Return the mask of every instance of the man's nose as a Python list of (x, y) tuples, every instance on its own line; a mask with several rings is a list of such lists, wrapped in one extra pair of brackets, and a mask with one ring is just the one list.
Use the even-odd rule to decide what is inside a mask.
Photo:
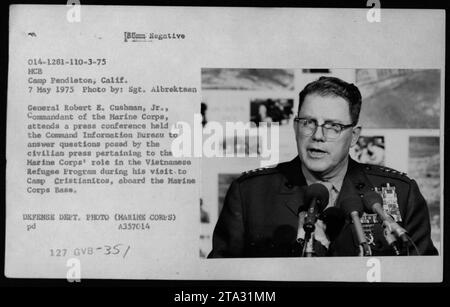
[(322, 126), (317, 126), (316, 130), (313, 134), (312, 136), (313, 140), (320, 141), (325, 141), (325, 137), (323, 133), (323, 129)]

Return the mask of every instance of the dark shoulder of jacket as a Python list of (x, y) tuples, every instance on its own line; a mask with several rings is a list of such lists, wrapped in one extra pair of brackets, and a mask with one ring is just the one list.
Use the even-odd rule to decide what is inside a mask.
[(412, 180), (408, 177), (406, 173), (400, 172), (394, 169), (387, 167), (378, 165), (366, 164), (361, 164), (363, 171), (368, 175), (384, 177), (393, 179), (397, 179), (405, 182), (409, 184)]
[(274, 165), (273, 167), (259, 168), (243, 172), (240, 177), (237, 178), (237, 182), (241, 183), (247, 180), (261, 176), (265, 176), (279, 173), (279, 171)]

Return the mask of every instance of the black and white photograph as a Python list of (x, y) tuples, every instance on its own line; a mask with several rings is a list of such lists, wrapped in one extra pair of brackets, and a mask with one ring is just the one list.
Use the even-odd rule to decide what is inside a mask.
[[(272, 107), (278, 105), (277, 111), (284, 109), (292, 120), (287, 120), (293, 135), (281, 129), (279, 138), (296, 151), (290, 160), (259, 169), (243, 169), (240, 177), (219, 174), (219, 199), (217, 217), (212, 237), (210, 258), (299, 257), (337, 257), (439, 255), (440, 235), (437, 229), (439, 222), (439, 172), (434, 173), (429, 170), (439, 171), (439, 151), (439, 138), (426, 139), (410, 138), (413, 128), (428, 127), (410, 116), (409, 111), (420, 106), (423, 110), (440, 109), (440, 71), (371, 69), (326, 69), (326, 75), (317, 74), (321, 69), (294, 69), (295, 80), (305, 80), (303, 87), (297, 88), (299, 99), (294, 110), (294, 102), (288, 99), (284, 104), (272, 99), (254, 99), (251, 103), (251, 122), (273, 122)], [(405, 130), (399, 132), (388, 126), (383, 126), (381, 135), (373, 133), (380, 132), (380, 126), (375, 127), (366, 119), (360, 118), (360, 114), (371, 115), (373, 104), (380, 95), (401, 96), (407, 88), (414, 88), (417, 99), (409, 100), (413, 95), (407, 96), (400, 106), (378, 102), (380, 109), (387, 117), (403, 108), (409, 108), (396, 123), (403, 121)], [(386, 136), (395, 147), (385, 150)], [(409, 152), (409, 169), (404, 171)], [(214, 172), (213, 167), (208, 167), (204, 172)], [(433, 119), (439, 128), (439, 116)], [(221, 161), (232, 166), (234, 161)], [(422, 172), (425, 166), (429, 167), (428, 172)], [(430, 194), (430, 186), (435, 188)]]
[(222, 150), (223, 156), (234, 156), (251, 157), (255, 157), (259, 156), (261, 152), (260, 148), (261, 142), (258, 136), (252, 135), (248, 135), (240, 136), (234, 135), (236, 136), (231, 136), (223, 139), (222, 143), (220, 144)]
[(286, 125), (290, 123), (293, 117), (293, 99), (255, 99), (250, 101), (250, 121), (254, 123), (257, 127), (261, 123), (276, 123), (279, 125)]
[(441, 105), (441, 80), (440, 71), (436, 69), (356, 69), (356, 83), (360, 89), (363, 96), (363, 102), (366, 109), (361, 114), (361, 121), (368, 128), (428, 129), (439, 129)]
[(219, 174), (218, 177), (218, 204), (217, 208), (219, 213), (223, 211), (222, 210), (225, 200), (226, 193), (233, 180), (237, 179), (240, 175), (239, 173), (237, 174)]
[(294, 86), (294, 73), (292, 70), (278, 69), (237, 69), (229, 68), (225, 69), (217, 68), (202, 68), (202, 90), (223, 90), (246, 91), (254, 91), (263, 90), (280, 91), (293, 90)]
[[(381, 1), (362, 1), (356, 7), (306, 3), (285, 6), (281, 3), (253, 3), (236, 7), (221, 4), (189, 5), (129, 3), (102, 5), (80, 1), (55, 5), (18, 3), (4, 7), (4, 100), (5, 168), (4, 185), (2, 270), (5, 284), (82, 286), (109, 284), (158, 286), (158, 294), (176, 305), (254, 302), (286, 304), (285, 293), (313, 284), (345, 285), (354, 290), (355, 285), (414, 283), (433, 285), (444, 281), (446, 190), (444, 186), (445, 139), (446, 39), (446, 12), (442, 7), (402, 9)], [(253, 292), (253, 284), (262, 287)]]
[(441, 198), (440, 155), (440, 141), (439, 137), (428, 137), (422, 136), (420, 137), (410, 137), (409, 142), (409, 173), (411, 177), (415, 179), (422, 192), (424, 197), (427, 201), (429, 210), (431, 225), (431, 237), (436, 246), (440, 247), (441, 233), (441, 226), (440, 222), (441, 214)]
[(385, 161), (384, 157), (385, 155), (385, 146), (384, 137), (380, 136), (360, 136), (355, 146), (350, 149), (350, 154), (352, 158), (361, 163), (365, 163), (377, 165), (384, 165)]

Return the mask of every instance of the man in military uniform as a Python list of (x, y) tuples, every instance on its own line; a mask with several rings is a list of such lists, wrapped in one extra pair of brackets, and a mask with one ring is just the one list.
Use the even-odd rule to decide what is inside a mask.
[[(329, 77), (322, 77), (308, 85), (300, 92), (298, 115), (294, 121), (298, 156), (290, 162), (282, 163), (273, 168), (261, 169), (245, 173), (231, 184), (226, 196), (224, 205), (213, 234), (213, 248), (208, 257), (299, 257), (303, 248), (301, 222), (301, 211), (305, 211), (304, 196), (307, 186), (317, 182), (325, 185), (329, 192), (329, 203), (323, 214), (330, 208), (340, 208), (349, 196), (356, 195), (362, 198), (370, 191), (376, 191), (383, 195), (383, 209), (407, 230), (414, 248), (407, 249), (408, 254), (433, 255), (438, 254), (430, 239), (430, 225), (427, 205), (415, 181), (409, 178), (404, 174), (389, 168), (359, 163), (349, 158), (349, 149), (356, 144), (362, 127), (357, 126), (361, 105), (361, 95), (357, 87), (337, 78)], [(361, 251), (352, 220), (347, 216), (340, 227), (328, 225), (320, 219), (316, 222), (315, 238), (313, 244), (316, 256), (359, 256)], [(361, 218), (365, 233), (373, 255), (394, 255), (394, 250), (388, 243), (382, 227), (375, 215), (367, 213)]]

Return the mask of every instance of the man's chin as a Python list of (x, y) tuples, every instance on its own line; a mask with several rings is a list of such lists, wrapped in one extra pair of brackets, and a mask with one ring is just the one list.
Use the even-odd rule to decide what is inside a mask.
[(304, 163), (305, 167), (311, 172), (318, 173), (322, 173), (326, 172), (329, 168), (329, 164), (324, 161), (311, 161), (308, 160), (304, 161)]

